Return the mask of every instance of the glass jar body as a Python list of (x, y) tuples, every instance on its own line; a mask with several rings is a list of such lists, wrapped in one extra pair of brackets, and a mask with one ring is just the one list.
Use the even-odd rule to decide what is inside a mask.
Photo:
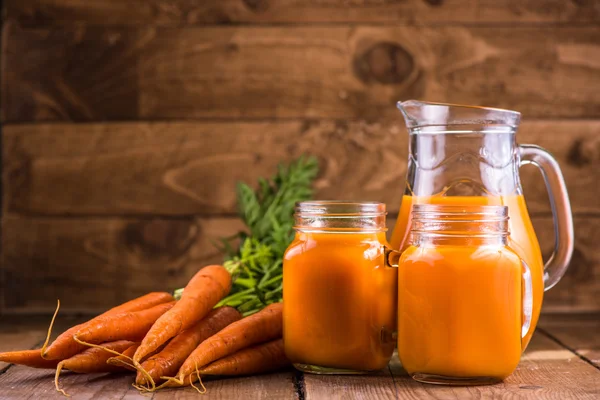
[(392, 335), (396, 326), (395, 312), (397, 287), (397, 270), (386, 266), (385, 248), (387, 244), (384, 231), (366, 232), (299, 231), (284, 257), (284, 320), (283, 324), (286, 355), (299, 370), (316, 373), (360, 373), (386, 368), (396, 345)]
[(398, 318), (398, 353), (403, 366), (414, 379), (430, 383), (463, 384), (477, 384), (494, 383), (503, 379), (512, 373), (519, 362), (522, 350), (523, 301), (522, 290), (523, 264), (518, 255), (504, 244), (487, 244), (471, 242), (438, 244), (424, 243), (409, 246), (403, 253), (399, 261)]

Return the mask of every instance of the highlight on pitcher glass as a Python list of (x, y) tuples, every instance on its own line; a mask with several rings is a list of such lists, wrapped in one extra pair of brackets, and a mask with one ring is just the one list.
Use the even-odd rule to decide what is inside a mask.
[(523, 339), (530, 334), (533, 303), (531, 269), (508, 244), (508, 208), (504, 206), (418, 204), (413, 206), (410, 246), (405, 249), (398, 264), (398, 354), (404, 368), (416, 380), (428, 383), (464, 385), (489, 384), (499, 382), (511, 374), (519, 363), (523, 347)]
[[(459, 205), (463, 206), (488, 205), (503, 205), (508, 207), (509, 245), (530, 268), (533, 288), (533, 304), (531, 328), (523, 340), (523, 350), (527, 345), (538, 321), (544, 291), (553, 287), (565, 273), (572, 254), (574, 238), (572, 215), (566, 187), (558, 163), (546, 150), (534, 145), (517, 145), (516, 133), (520, 120), (520, 112), (492, 108), (425, 102), (412, 100), (397, 103), (404, 116), (409, 133), (409, 155), (405, 189), (398, 218), (390, 241), (392, 248), (402, 250), (409, 245), (408, 236), (411, 224), (411, 209), (417, 204)], [(538, 241), (527, 210), (519, 177), (519, 166), (530, 163), (541, 169), (550, 198), (556, 235), (554, 252), (544, 266)]]

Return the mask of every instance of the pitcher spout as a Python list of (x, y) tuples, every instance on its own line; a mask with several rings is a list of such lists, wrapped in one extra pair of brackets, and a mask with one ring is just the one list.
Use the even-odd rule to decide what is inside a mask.
[(410, 130), (446, 132), (466, 130), (470, 131), (475, 130), (484, 133), (488, 131), (499, 132), (515, 131), (519, 124), (521, 113), (514, 111), (495, 108), (444, 103), (426, 102), (415, 100), (409, 100), (402, 102), (398, 102), (397, 107), (403, 114), (407, 128)]

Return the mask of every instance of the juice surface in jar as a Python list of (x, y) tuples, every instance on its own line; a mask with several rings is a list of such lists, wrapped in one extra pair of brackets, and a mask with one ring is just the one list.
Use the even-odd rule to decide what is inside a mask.
[(410, 246), (404, 252), (399, 263), (398, 342), (399, 357), (406, 372), (460, 378), (485, 377), (500, 381), (511, 374), (518, 365), (522, 349), (521, 335), (522, 315), (521, 280), (522, 271), (519, 256), (507, 249), (487, 249), (476, 246), (448, 245), (422, 248)]
[[(540, 314), (544, 292), (544, 283), (543, 279), (544, 265), (538, 241), (526, 207), (525, 199), (522, 195), (500, 196), (414, 196), (404, 195), (402, 201), (399, 215), (394, 228), (390, 242), (393, 249), (404, 250), (408, 245), (408, 236), (411, 224), (410, 217), (413, 204), (460, 205), (464, 206), (477, 205), (503, 205), (508, 207), (509, 221), (508, 220), (510, 234), (509, 239), (510, 248), (516, 252), (529, 266), (531, 270), (533, 289), (533, 308), (532, 327), (535, 328)], [(524, 350), (530, 340), (534, 330), (533, 328), (524, 339)]]
[(396, 328), (397, 269), (386, 266), (385, 248), (386, 244), (384, 219), (382, 229), (375, 232), (363, 232), (359, 229), (342, 231), (316, 229), (300, 230), (284, 255), (283, 300), (284, 307), (283, 318), (284, 341), (286, 354), (296, 368), (307, 372), (322, 373), (356, 373), (378, 370), (386, 367), (393, 353), (395, 341), (392, 335)]

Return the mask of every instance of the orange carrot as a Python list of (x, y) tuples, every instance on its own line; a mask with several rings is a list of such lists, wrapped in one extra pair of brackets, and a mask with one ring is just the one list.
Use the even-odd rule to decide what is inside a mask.
[[(84, 373), (107, 372), (122, 371), (123, 367), (117, 367), (113, 365), (109, 365), (105, 362), (112, 357), (112, 353), (108, 352), (101, 348), (88, 348), (83, 352), (61, 362), (62, 366), (61, 367), (77, 373)], [(126, 340), (113, 341), (115, 342), (104, 343), (100, 346), (117, 352), (123, 352), (136, 345), (136, 343)]]
[(212, 362), (232, 354), (247, 347), (276, 339), (282, 337), (282, 315), (283, 303), (275, 303), (268, 306), (259, 312), (233, 323), (201, 343), (192, 353), (184, 363), (180, 369), (177, 376), (179, 381), (183, 381), (183, 378), (190, 375), (195, 371), (197, 367), (203, 367)]
[[(172, 339), (161, 352), (149, 358), (141, 364), (143, 369), (156, 381), (159, 381), (162, 376), (171, 376), (175, 374), (193, 350), (202, 342), (230, 324), (240, 319), (241, 315), (237, 310), (231, 307), (220, 307), (210, 312), (205, 318), (189, 329), (182, 332)], [(145, 375), (138, 370), (136, 381), (136, 385), (147, 385), (148, 383)]]
[(247, 348), (228, 356), (218, 360), (204, 367), (199, 370), (201, 376), (206, 375), (219, 375), (223, 376), (256, 374), (275, 371), (292, 364), (287, 358), (284, 351), (283, 339), (278, 339), (273, 341)]
[(55, 376), (55, 384), (56, 390), (68, 396), (63, 390), (59, 388), (58, 379), (62, 369), (65, 368), (73, 372), (80, 373), (116, 372), (123, 371), (123, 367), (116, 366), (107, 364), (107, 361), (113, 354), (105, 350), (106, 349), (116, 352), (122, 352), (136, 344), (126, 340), (121, 340), (102, 344), (103, 348), (90, 348), (79, 354), (58, 363)]
[(106, 342), (111, 342), (117, 340), (127, 340), (138, 341), (143, 338), (157, 319), (173, 307), (176, 302), (171, 302), (157, 305), (149, 309), (139, 311), (116, 314), (112, 314), (96, 318), (91, 322), (75, 333), (74, 337), (80, 341), (88, 343), (95, 344)]
[(205, 317), (217, 303), (229, 292), (231, 285), (231, 276), (226, 269), (218, 265), (212, 265), (204, 268), (194, 275), (185, 288), (182, 297), (172, 309), (159, 318), (142, 341), (133, 358), (137, 363), (168, 340), (185, 330), (190, 328)]
[(29, 350), (8, 352), (0, 353), (0, 361), (8, 363), (22, 365), (35, 368), (48, 368), (55, 369), (60, 361), (61, 360), (47, 360), (42, 358), (40, 348), (35, 350)]
[(137, 371), (137, 369), (131, 364), (130, 360), (139, 346), (139, 343), (135, 343), (135, 344), (126, 349), (120, 356), (110, 357), (106, 362), (111, 365), (118, 366), (122, 367), (130, 371)]
[(49, 360), (60, 360), (68, 358), (85, 350), (86, 346), (79, 344), (73, 340), (73, 335), (77, 332), (96, 319), (107, 315), (138, 311), (150, 308), (160, 304), (170, 302), (174, 300), (171, 294), (164, 292), (153, 292), (124, 303), (109, 310), (97, 317), (87, 322), (74, 326), (58, 336), (56, 340), (49, 346), (43, 350), (42, 357)]

